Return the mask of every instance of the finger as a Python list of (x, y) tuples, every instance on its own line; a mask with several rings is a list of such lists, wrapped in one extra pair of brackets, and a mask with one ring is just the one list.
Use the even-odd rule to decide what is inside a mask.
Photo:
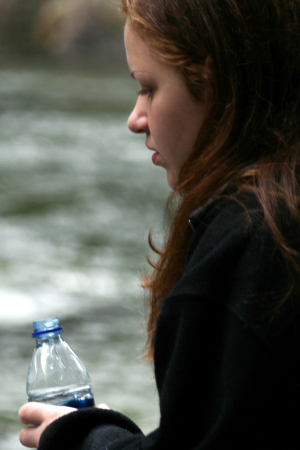
[(97, 404), (97, 408), (110, 410), (110, 409), (106, 404), (102, 403), (98, 405)]
[[(20, 421), (25, 424), (40, 425), (48, 416), (53, 414), (53, 405), (49, 405), (35, 402), (27, 403), (20, 408), (18, 416)], [(49, 411), (49, 406), (51, 407)]]
[(19, 439), (22, 445), (31, 448), (37, 448), (38, 446), (39, 440), (41, 435), (44, 428), (41, 431), (40, 427), (28, 427), (22, 429), (19, 436)]
[(54, 420), (58, 417), (69, 413), (77, 409), (68, 407), (45, 404), (43, 403), (31, 402), (27, 403), (20, 408), (18, 416), (20, 421), (25, 424), (30, 424), (39, 425), (45, 421), (50, 422)]
[(40, 412), (40, 404), (33, 402), (31, 403), (27, 403), (22, 406), (19, 410), (18, 415), (19, 420), (24, 424), (33, 424), (38, 425), (42, 422), (39, 420)]
[(76, 411), (76, 409), (68, 407), (51, 405), (40, 403), (31, 402), (22, 406), (19, 411), (19, 418), (22, 423), (28, 424), (39, 425), (36, 427), (29, 427), (21, 429), (20, 437), (20, 441), (24, 446), (31, 447), (38, 447), (40, 437), (46, 427), (52, 422), (58, 418), (62, 416), (71, 412)]

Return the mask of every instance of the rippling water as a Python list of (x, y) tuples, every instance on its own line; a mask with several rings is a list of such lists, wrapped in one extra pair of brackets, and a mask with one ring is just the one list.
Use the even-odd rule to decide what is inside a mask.
[(144, 136), (132, 136), (126, 125), (128, 113), (134, 102), (136, 86), (126, 73), (115, 71), (113, 75), (105, 74), (70, 73), (56, 70), (11, 70), (0, 70), (0, 355), (1, 402), (0, 413), (0, 449), (19, 450), (23, 448), (18, 441), (19, 424), (17, 420), (17, 410), (26, 400), (25, 388), (27, 371), (34, 345), (31, 335), (32, 321), (55, 315), (59, 317), (65, 331), (63, 336), (85, 364), (91, 377), (97, 404), (104, 401), (112, 408), (128, 414), (146, 433), (154, 428), (158, 420), (158, 407), (152, 369), (138, 360), (144, 345), (142, 293), (138, 286), (139, 271), (144, 270), (148, 230), (153, 227), (160, 235), (165, 202), (169, 193), (165, 173), (151, 164), (151, 154), (144, 144)]

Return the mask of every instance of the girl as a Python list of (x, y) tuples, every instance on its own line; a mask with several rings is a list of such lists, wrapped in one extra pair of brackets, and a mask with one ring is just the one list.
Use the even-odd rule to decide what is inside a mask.
[(143, 281), (149, 292), (148, 338), (145, 355), (154, 361), (155, 374), (160, 401), (161, 420), (158, 428), (146, 437), (129, 418), (103, 407), (78, 411), (67, 408), (32, 403), (23, 406), (19, 413), (21, 422), (39, 426), (23, 429), (19, 438), (24, 445), (41, 449), (104, 450), (169, 449), (192, 450), (298, 448), (300, 440), (299, 420), (300, 384), (300, 278), (299, 274), (300, 228), (299, 200), (300, 112), (300, 0), (122, 0), (122, 10), (126, 19), (125, 42), (129, 67), (141, 90), (127, 125), (133, 132), (146, 134), (146, 146), (153, 151), (152, 162), (166, 169), (168, 182), (173, 189), (174, 216), (170, 229), (151, 272)]

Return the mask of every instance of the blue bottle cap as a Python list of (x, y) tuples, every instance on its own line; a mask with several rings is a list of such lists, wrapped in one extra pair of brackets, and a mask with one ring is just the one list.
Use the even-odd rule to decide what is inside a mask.
[(59, 321), (56, 317), (52, 317), (50, 318), (44, 319), (37, 321), (33, 322), (33, 326), (34, 330), (32, 334), (32, 337), (36, 337), (45, 334), (50, 334), (48, 333), (59, 334), (57, 333), (63, 331), (62, 327), (59, 325)]

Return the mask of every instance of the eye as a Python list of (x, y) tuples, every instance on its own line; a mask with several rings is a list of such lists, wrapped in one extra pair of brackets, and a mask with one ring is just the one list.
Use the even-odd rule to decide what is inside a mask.
[(152, 95), (152, 90), (150, 89), (142, 89), (138, 91), (137, 94), (139, 96), (143, 96), (147, 95), (149, 97), (153, 96)]

